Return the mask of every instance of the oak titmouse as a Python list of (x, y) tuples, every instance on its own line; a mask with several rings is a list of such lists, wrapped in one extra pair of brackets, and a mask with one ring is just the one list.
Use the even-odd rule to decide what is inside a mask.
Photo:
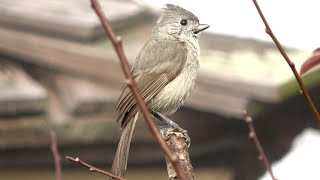
[[(182, 106), (194, 85), (199, 65), (199, 60), (200, 50), (198, 41), (199, 33), (209, 27), (209, 25), (199, 24), (199, 19), (192, 13), (176, 5), (167, 4), (162, 14), (152, 32), (151, 36), (137, 56), (132, 69), (132, 73), (143, 98), (152, 114), (160, 120), (168, 120), (165, 116), (172, 114)], [(124, 86), (117, 105), (116, 109), (118, 113), (118, 117), (117, 122), (120, 122), (123, 129), (122, 135), (117, 150), (112, 167), (112, 173), (118, 176), (123, 176), (126, 169), (131, 139), (134, 127), (139, 115), (139, 108), (129, 88)]]

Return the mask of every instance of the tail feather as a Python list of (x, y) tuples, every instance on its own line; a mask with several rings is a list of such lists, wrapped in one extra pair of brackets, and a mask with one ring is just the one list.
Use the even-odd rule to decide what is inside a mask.
[[(117, 176), (123, 177), (125, 173), (127, 168), (127, 164), (130, 146), (132, 137), (133, 131), (135, 127), (136, 122), (138, 118), (139, 113), (135, 113), (137, 114), (128, 122), (123, 131), (118, 145), (117, 149), (112, 166), (111, 173)], [(109, 178), (112, 179), (114, 178)]]

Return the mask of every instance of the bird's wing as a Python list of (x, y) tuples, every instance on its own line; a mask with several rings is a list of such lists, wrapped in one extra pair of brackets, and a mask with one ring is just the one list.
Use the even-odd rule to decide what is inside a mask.
[[(136, 59), (132, 72), (137, 85), (143, 98), (146, 103), (148, 102), (157, 94), (170, 82), (180, 73), (184, 66), (187, 58), (187, 50), (182, 42), (176, 41), (158, 41), (154, 39), (150, 39), (146, 44), (140, 52)], [(138, 111), (138, 106), (134, 97), (130, 91), (131, 90), (127, 87), (125, 85), (120, 96), (118, 102), (116, 109), (118, 113), (118, 117), (117, 122), (121, 120), (121, 126), (124, 127), (134, 116)]]

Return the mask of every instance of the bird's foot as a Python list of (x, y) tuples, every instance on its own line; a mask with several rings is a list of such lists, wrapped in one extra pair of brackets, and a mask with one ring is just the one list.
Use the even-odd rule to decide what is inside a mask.
[(161, 133), (163, 134), (167, 134), (171, 132), (171, 133), (174, 132), (178, 132), (182, 133), (182, 134), (185, 139), (187, 146), (190, 147), (191, 141), (191, 140), (186, 130), (183, 129), (179, 127), (180, 128), (176, 128), (171, 126), (160, 126), (159, 128)]
[(158, 119), (167, 125), (168, 126), (161, 126), (160, 128), (161, 130), (165, 130), (167, 132), (172, 131), (177, 132), (181, 132), (186, 140), (188, 147), (191, 145), (191, 140), (187, 132), (187, 130), (182, 129), (178, 124), (174, 122), (170, 119), (159, 112), (153, 112), (153, 115)]

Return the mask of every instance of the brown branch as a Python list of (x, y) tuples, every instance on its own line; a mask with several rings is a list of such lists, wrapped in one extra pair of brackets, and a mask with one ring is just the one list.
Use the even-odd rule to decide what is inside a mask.
[(89, 168), (90, 171), (98, 173), (105, 175), (106, 175), (115, 179), (120, 180), (125, 180), (124, 178), (120, 177), (119, 177), (108, 172), (95, 167), (81, 160), (77, 157), (75, 158), (68, 156), (65, 157), (65, 158), (70, 161), (81, 165), (86, 167)]
[(302, 93), (304, 97), (314, 114), (319, 123), (320, 123), (320, 117), (319, 113), (316, 108), (306, 89), (304, 84), (300, 77), (300, 76), (295, 67), (295, 65), (289, 58), (284, 49), (273, 33), (271, 29), (258, 4), (256, 0), (253, 0), (253, 2), (264, 24), (266, 29), (266, 33), (271, 37), (278, 49), (290, 67), (300, 87)]
[(56, 133), (53, 131), (50, 132), (51, 145), (51, 149), (53, 156), (54, 160), (55, 170), (56, 180), (60, 180), (62, 179), (61, 176), (61, 157), (58, 150), (57, 140)]
[[(178, 158), (178, 160), (184, 172), (185, 176), (187, 180), (194, 180), (194, 173), (193, 169), (189, 155), (188, 149), (188, 145), (185, 138), (183, 133), (169, 130), (164, 128), (165, 129), (161, 129), (161, 133), (163, 138), (166, 142), (168, 146), (174, 154), (176, 154)], [(166, 158), (167, 169), (169, 180), (176, 180), (177, 178), (177, 174), (175, 170), (172, 165), (171, 161)]]
[(98, 16), (105, 31), (107, 35), (111, 41), (114, 47), (120, 61), (122, 70), (126, 78), (125, 82), (130, 89), (134, 96), (138, 104), (146, 122), (151, 132), (155, 138), (158, 143), (159, 143), (162, 150), (167, 157), (172, 163), (177, 173), (179, 179), (185, 179), (185, 176), (180, 165), (179, 164), (177, 156), (172, 153), (162, 138), (156, 125), (152, 118), (144, 101), (142, 98), (140, 93), (134, 80), (126, 57), (123, 50), (121, 38), (116, 36), (113, 31), (109, 22), (105, 16), (98, 1), (99, 0), (91, 0), (92, 7), (95, 11)]
[(258, 159), (262, 161), (265, 167), (269, 173), (273, 180), (277, 180), (274, 175), (273, 172), (263, 148), (256, 134), (255, 128), (254, 127), (252, 118), (248, 115), (246, 111), (243, 112), (243, 117), (249, 129), (249, 138), (252, 139), (257, 149), (259, 154)]

